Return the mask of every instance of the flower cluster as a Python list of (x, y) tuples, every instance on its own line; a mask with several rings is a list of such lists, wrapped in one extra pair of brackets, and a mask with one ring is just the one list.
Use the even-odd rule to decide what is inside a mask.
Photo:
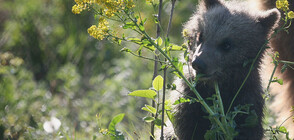
[(286, 14), (289, 19), (293, 19), (294, 17), (294, 12), (293, 11), (289, 11), (289, 4), (287, 0), (277, 0), (276, 3), (276, 7), (279, 9), (283, 10)]
[(75, 14), (79, 14), (84, 10), (89, 9), (89, 6), (93, 5), (91, 4), (96, 4), (100, 6), (101, 8), (101, 14), (105, 14), (106, 16), (110, 17), (114, 16), (114, 13), (118, 12), (122, 12), (120, 11), (126, 9), (130, 9), (134, 7), (135, 7), (133, 0), (75, 0), (76, 4), (72, 7), (72, 12)]
[(293, 11), (289, 11), (291, 12), (288, 12), (287, 16), (289, 17), (287, 18), (293, 19), (294, 17), (294, 12)]
[(97, 0), (97, 4), (102, 7), (101, 10), (106, 16), (110, 17), (114, 16), (114, 13), (121, 12), (121, 10), (123, 10), (127, 8), (127, 9), (131, 9), (131, 8), (135, 7), (133, 0)]
[(76, 4), (72, 7), (72, 12), (75, 14), (79, 14), (84, 10), (88, 9), (90, 5), (93, 5), (91, 4), (96, 3), (96, 0), (75, 0)]
[(88, 27), (88, 33), (95, 38), (99, 40), (102, 40), (106, 37), (104, 36), (108, 36), (109, 34), (109, 29), (108, 24), (109, 24), (105, 18), (101, 17), (100, 16), (99, 21), (98, 28), (96, 25), (92, 25), (89, 29)]
[(276, 2), (276, 6), (278, 9), (282, 9), (284, 11), (288, 10), (289, 8), (288, 9), (289, 4), (287, 0), (277, 0)]

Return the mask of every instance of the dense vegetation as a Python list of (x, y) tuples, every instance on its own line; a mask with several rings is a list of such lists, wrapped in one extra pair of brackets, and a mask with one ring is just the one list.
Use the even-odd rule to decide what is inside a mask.
[[(0, 139), (49, 139), (65, 137), (72, 139), (87, 139), (97, 136), (98, 140), (102, 138), (99, 128), (107, 128), (111, 118), (120, 113), (125, 113), (125, 117), (120, 126), (120, 130), (125, 130), (135, 137), (143, 137), (148, 135), (148, 129), (144, 130), (146, 125), (141, 119), (146, 113), (140, 110), (144, 103), (149, 102), (144, 99), (125, 96), (131, 91), (141, 88), (151, 88), (153, 63), (124, 53), (120, 52), (121, 47), (108, 41), (98, 41), (88, 35), (87, 30), (96, 21), (94, 16), (90, 11), (75, 16), (71, 11), (74, 0), (29, 0), (25, 1), (19, 0), (1, 0), (0, 5), (0, 100)], [(194, 10), (197, 0), (179, 1), (176, 5), (177, 11), (174, 16), (173, 29), (169, 35), (177, 43), (182, 43), (181, 32), (182, 24)], [(155, 13), (151, 5), (146, 5), (144, 1), (139, 1), (138, 9), (147, 9), (142, 12), (148, 19), (145, 28), (151, 31), (150, 34), (155, 36), (155, 26), (149, 23), (153, 22), (151, 15)], [(49, 133), (44, 130), (44, 124), (49, 122), (53, 123), (57, 118), (61, 123), (60, 129)], [(163, 10), (163, 24), (167, 24), (168, 18), (168, 10)], [(102, 116), (97, 123), (96, 113)], [(169, 9), (170, 4), (165, 4), (163, 9)]]

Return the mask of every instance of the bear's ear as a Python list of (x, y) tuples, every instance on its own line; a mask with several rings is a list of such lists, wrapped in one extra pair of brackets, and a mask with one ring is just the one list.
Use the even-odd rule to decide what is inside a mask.
[(258, 21), (264, 28), (267, 32), (276, 27), (279, 24), (277, 24), (280, 19), (280, 12), (275, 8), (270, 10), (269, 10), (265, 12), (260, 16), (258, 17)]
[(210, 9), (210, 8), (220, 4), (222, 3), (218, 0), (203, 0), (204, 6), (207, 8), (205, 9)]

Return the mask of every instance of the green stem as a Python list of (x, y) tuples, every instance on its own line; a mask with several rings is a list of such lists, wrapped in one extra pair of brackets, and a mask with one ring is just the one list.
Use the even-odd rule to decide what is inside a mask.
[(269, 81), (266, 91), (269, 91), (269, 88), (272, 82), (273, 77), (278, 65), (278, 61), (276, 64), (275, 62), (275, 66), (270, 78)]
[(294, 116), (292, 115), (291, 115), (281, 123), (279, 127), (281, 127), (286, 121), (292, 117)]
[(222, 99), (220, 93), (219, 87), (217, 82), (214, 82), (216, 95), (217, 95), (217, 98), (219, 102), (220, 107), (221, 111), (220, 109), (222, 115), (222, 119), (224, 120), (222, 120), (224, 124), (226, 121), (227, 120), (223, 117), (225, 117), (223, 104)]
[(284, 63), (294, 65), (294, 62), (288, 61), (280, 60), (281, 63)]

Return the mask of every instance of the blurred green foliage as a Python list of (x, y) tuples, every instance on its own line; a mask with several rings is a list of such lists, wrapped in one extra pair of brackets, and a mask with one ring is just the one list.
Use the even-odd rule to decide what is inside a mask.
[[(87, 12), (77, 15), (70, 13), (74, 0), (0, 0), (0, 115), (0, 139), (56, 139), (64, 137), (71, 139), (87, 139), (94, 137), (101, 139), (102, 135), (98, 132), (100, 127), (106, 128), (112, 117), (120, 113), (125, 113), (125, 117), (120, 126), (121, 130), (127, 131), (135, 137), (143, 138), (148, 135), (148, 129), (141, 119), (144, 115), (140, 109), (143, 104), (149, 101), (139, 98), (127, 97), (128, 92), (138, 89), (146, 89), (150, 87), (153, 73), (153, 62), (144, 60), (119, 52), (121, 47), (106, 41), (98, 41), (87, 35), (87, 28), (96, 23), (95, 17), (91, 13)], [(170, 37), (173, 43), (182, 44), (181, 34), (182, 24), (191, 15), (198, 0), (177, 1), (173, 25)], [(155, 36), (155, 27), (152, 17), (157, 11), (143, 1), (137, 1), (136, 10), (143, 10), (141, 14), (148, 17), (145, 29)], [(57, 117), (61, 122), (61, 127), (58, 131), (51, 133), (44, 132), (43, 123), (47, 121), (52, 117)], [(168, 0), (164, 4), (163, 27), (168, 23), (170, 5)], [(97, 113), (102, 114), (102, 118), (97, 122), (95, 117)], [(127, 34), (133, 34), (130, 32), (121, 31)], [(123, 45), (133, 45), (124, 43)]]

